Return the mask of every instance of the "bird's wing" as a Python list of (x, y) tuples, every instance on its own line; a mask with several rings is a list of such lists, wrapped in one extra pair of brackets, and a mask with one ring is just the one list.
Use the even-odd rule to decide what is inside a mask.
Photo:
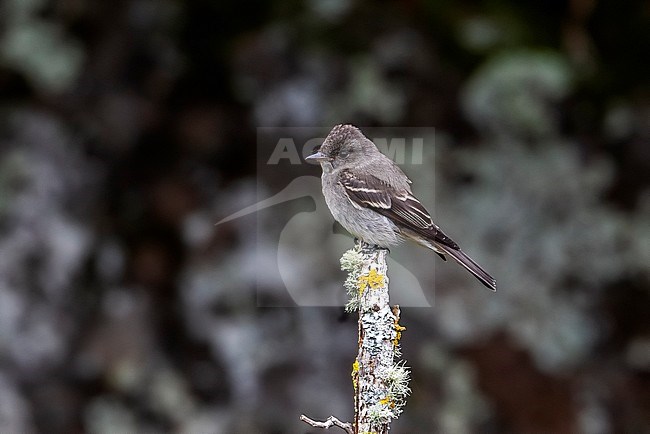
[(338, 182), (342, 185), (346, 194), (353, 205), (359, 208), (383, 209), (387, 210), (392, 208), (392, 200), (390, 190), (390, 186), (385, 182), (377, 178), (370, 176), (362, 176), (356, 175), (348, 170), (343, 170), (340, 174)]
[(426, 238), (454, 249), (459, 249), (458, 245), (441, 231), (439, 227), (435, 225), (429, 213), (422, 205), (418, 199), (405, 189), (396, 189), (384, 181), (371, 175), (355, 173), (349, 170), (342, 170), (338, 181), (342, 186), (346, 195), (353, 205), (360, 208), (369, 208), (390, 219), (399, 226), (414, 232)]

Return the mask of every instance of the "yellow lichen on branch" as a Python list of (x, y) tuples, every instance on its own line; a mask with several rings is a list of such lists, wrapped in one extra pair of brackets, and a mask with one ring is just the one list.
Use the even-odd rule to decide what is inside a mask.
[(395, 337), (393, 340), (393, 344), (398, 347), (402, 334), (402, 332), (406, 330), (406, 327), (400, 325), (399, 322), (399, 318), (397, 318), (395, 322), (395, 330), (396, 332)]
[(352, 378), (353, 386), (355, 393), (356, 397), (356, 393), (358, 384), (359, 368), (359, 364), (358, 359), (355, 359), (355, 360), (352, 366), (351, 378)]
[(385, 284), (385, 276), (374, 269), (371, 269), (367, 275), (363, 275), (359, 276), (358, 288), (360, 296), (368, 288), (373, 289), (382, 288)]

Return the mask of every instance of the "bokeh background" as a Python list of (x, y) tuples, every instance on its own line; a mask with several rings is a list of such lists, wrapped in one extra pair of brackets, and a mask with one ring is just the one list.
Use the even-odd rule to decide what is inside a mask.
[[(435, 127), (436, 159), (411, 176), (436, 176), (436, 213), (445, 228), (499, 279), (500, 291), (493, 296), (451, 265), (437, 266), (435, 306), (403, 310), (403, 353), (412, 369), (412, 397), (393, 430), (399, 433), (570, 433), (650, 432), (650, 13), (648, 2), (603, 0), (533, 1), (325, 1), (5, 0), (0, 4), (0, 433), (101, 433), (314, 433), (297, 416), (352, 418), (350, 370), (356, 347), (356, 321), (336, 307), (263, 307), (284, 291), (281, 281), (258, 282), (278, 246), (258, 236), (257, 228), (275, 224), (255, 214), (214, 227), (222, 218), (287, 185), (283, 177), (267, 187), (257, 178), (257, 127), (329, 126), (346, 121), (365, 127)], [(341, 291), (340, 249), (314, 249), (324, 291)], [(314, 206), (305, 198), (276, 206), (287, 217)]]

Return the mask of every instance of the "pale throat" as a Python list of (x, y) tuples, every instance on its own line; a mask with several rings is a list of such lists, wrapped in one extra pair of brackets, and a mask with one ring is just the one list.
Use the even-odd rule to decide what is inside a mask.
[(333, 170), (333, 164), (332, 166), (331, 162), (321, 162), (321, 166), (324, 173), (331, 173)]

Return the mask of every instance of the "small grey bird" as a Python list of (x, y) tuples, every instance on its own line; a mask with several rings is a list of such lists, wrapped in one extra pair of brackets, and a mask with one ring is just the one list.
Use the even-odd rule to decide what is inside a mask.
[(434, 251), (445, 261), (448, 254), (491, 290), (496, 292), (496, 280), (461, 250), (453, 240), (444, 234), (433, 221), (429, 213), (412, 193), (410, 180), (394, 162), (380, 152), (372, 141), (365, 137), (359, 129), (349, 124), (343, 124), (333, 128), (319, 149), (305, 160), (319, 162), (323, 170), (322, 179), (322, 189), (327, 204), (334, 218), (350, 233), (367, 243), (386, 248), (397, 244), (407, 238)]

